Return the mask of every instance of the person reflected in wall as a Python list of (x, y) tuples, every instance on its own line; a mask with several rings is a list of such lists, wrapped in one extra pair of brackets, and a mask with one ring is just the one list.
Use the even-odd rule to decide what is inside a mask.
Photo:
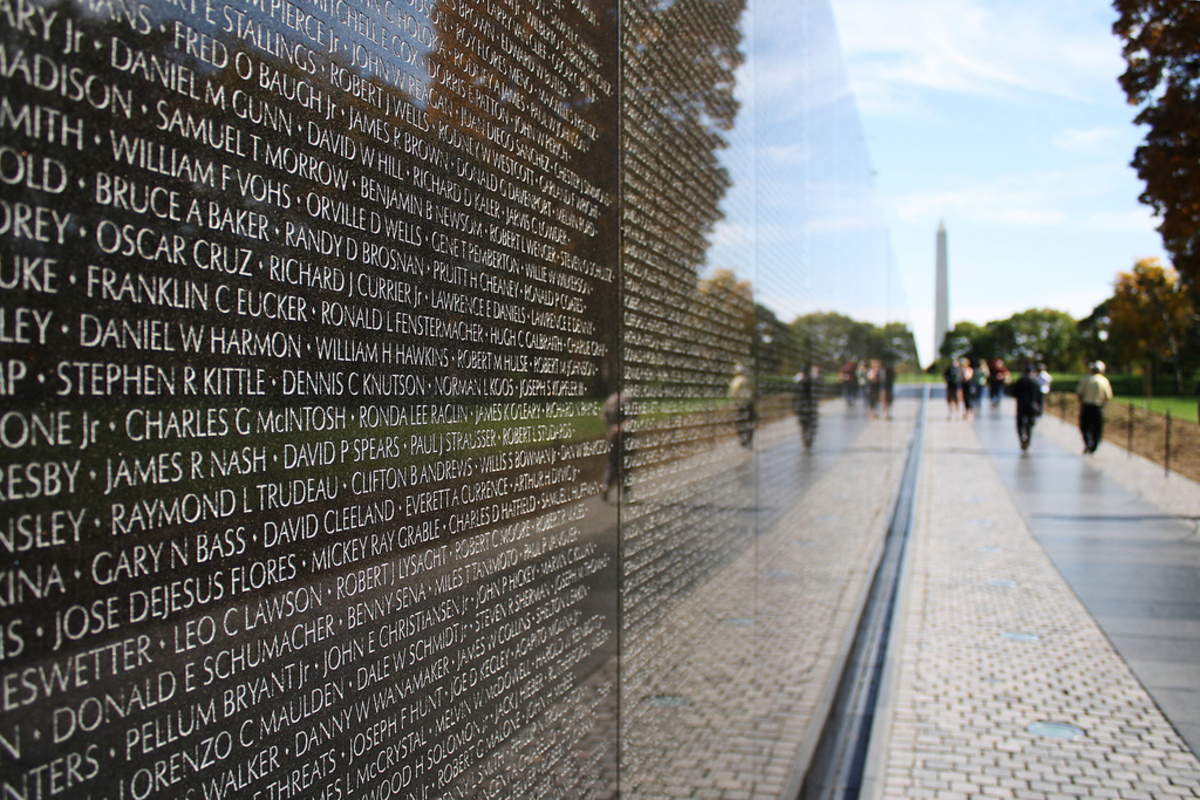
[(753, 384), (744, 365), (736, 364), (734, 370), (734, 376), (729, 387), (729, 397), (734, 401), (735, 415), (735, 422), (740, 443), (747, 448), (752, 447), (756, 416)]
[(1108, 400), (1113, 398), (1112, 386), (1104, 375), (1105, 365), (1103, 361), (1092, 361), (1088, 366), (1090, 374), (1081, 380), (1077, 389), (1080, 405), (1079, 425), (1084, 444), (1084, 454), (1094, 454), (1103, 437), (1104, 418), (1103, 409)]
[(867, 392), (869, 419), (877, 419), (880, 415), (880, 407), (882, 399), (883, 377), (881, 363), (877, 360), (872, 360), (868, 363), (865, 377)]
[(883, 413), (886, 419), (892, 419), (892, 408), (894, 400), (896, 373), (894, 364), (888, 361), (883, 368)]
[(974, 375), (972, 381), (972, 407), (977, 410), (981, 409), (985, 398), (986, 390), (990, 377), (990, 369), (985, 359), (972, 359), (971, 364), (974, 370)]
[[(607, 461), (604, 476), (604, 490), (602, 496), (605, 502), (609, 501), (610, 492), (621, 483), (623, 455), (626, 443), (630, 437), (631, 409), (631, 394), (627, 390), (611, 394), (606, 400), (599, 415), (606, 426), (606, 440), (609, 445)], [(622, 486), (622, 494), (628, 498), (629, 488), (627, 481)]]
[(964, 358), (960, 362), (961, 388), (961, 398), (963, 413), (963, 419), (969, 421), (974, 419), (974, 393), (975, 387), (974, 376), (975, 372), (970, 359)]
[(839, 384), (841, 388), (842, 395), (848, 406), (852, 407), (856, 404), (857, 398), (857, 362), (848, 360), (843, 363), (839, 373)]
[(990, 366), (988, 380), (988, 389), (990, 402), (994, 408), (999, 405), (1011, 375), (1001, 358), (994, 358)]
[(960, 406), (962, 379), (962, 373), (958, 360), (952, 359), (943, 374), (946, 392), (946, 396), (948, 407), (948, 420), (952, 420), (960, 415)]
[(856, 362), (855, 369), (855, 377), (856, 393), (858, 396), (866, 398), (868, 389), (868, 374), (869, 370), (867, 360)]
[(807, 365), (804, 370), (796, 374), (793, 379), (793, 411), (797, 417), (801, 430), (802, 440), (806, 451), (811, 449), (815, 440), (819, 418), (819, 395), (820, 377), (819, 368), (815, 365)]
[(1013, 384), (1012, 394), (1016, 401), (1016, 427), (1021, 449), (1024, 451), (1028, 449), (1031, 439), (1032, 431), (1037, 419), (1042, 414), (1044, 397), (1036, 378), (1036, 370), (1033, 364), (1026, 364), (1021, 377)]

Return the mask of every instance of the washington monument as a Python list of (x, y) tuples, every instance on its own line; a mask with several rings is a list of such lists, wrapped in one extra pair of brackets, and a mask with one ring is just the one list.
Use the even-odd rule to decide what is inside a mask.
[(944, 222), (940, 221), (937, 231), (936, 242), (936, 271), (934, 360), (939, 356), (941, 347), (949, 330), (949, 306), (947, 248), (946, 233)]

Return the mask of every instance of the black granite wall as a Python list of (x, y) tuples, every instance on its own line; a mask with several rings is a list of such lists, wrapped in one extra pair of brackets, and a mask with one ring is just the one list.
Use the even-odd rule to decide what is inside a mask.
[[(804, 462), (795, 427), (791, 374), (817, 365), (823, 392), (849, 351), (798, 337), (791, 318), (820, 309), (852, 316), (871, 304), (818, 287), (844, 271), (851, 287), (887, 276), (886, 259), (821, 260), (826, 243), (811, 227), (818, 179), (773, 189), (753, 133), (773, 112), (754, 112), (744, 88), (755, 38), (745, 0), (155, 0), (3, 1), (0, 5), (0, 791), (2, 799), (581, 797), (662, 796), (664, 784), (711, 785), (706, 767), (680, 765), (693, 729), (738, 730), (750, 743), (739, 782), (766, 787), (773, 733), (745, 701), (747, 688), (781, 665), (763, 644), (765, 581), (788, 578), (785, 560), (763, 558), (770, 531), (801, 530), (805, 499), (864, 425), (828, 434), (828, 459)], [(713, 254), (731, 228), (775, 215), (804, 243), (781, 257), (769, 238)], [(710, 702), (680, 670), (708, 662), (740, 716), (679, 722)], [(795, 140), (814, 149), (848, 136), (814, 104)], [(861, 548), (801, 562), (829, 564), (846, 592), (873, 539), (868, 519)], [(804, 53), (833, 30), (805, 5)], [(741, 672), (718, 665), (728, 652), (752, 653)]]

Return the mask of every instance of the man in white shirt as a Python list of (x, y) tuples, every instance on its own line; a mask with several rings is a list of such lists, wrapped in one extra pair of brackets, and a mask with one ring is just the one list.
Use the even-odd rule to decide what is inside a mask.
[(1102, 361), (1094, 361), (1088, 365), (1091, 374), (1081, 380), (1077, 389), (1077, 394), (1080, 400), (1080, 412), (1079, 425), (1084, 444), (1084, 454), (1093, 454), (1102, 438), (1104, 421), (1103, 414), (1103, 407), (1113, 396), (1111, 385), (1104, 375), (1105, 366)]
[(1039, 363), (1036, 378), (1037, 383), (1044, 397), (1043, 400), (1047, 399), (1050, 392), (1053, 379), (1049, 372), (1045, 363)]

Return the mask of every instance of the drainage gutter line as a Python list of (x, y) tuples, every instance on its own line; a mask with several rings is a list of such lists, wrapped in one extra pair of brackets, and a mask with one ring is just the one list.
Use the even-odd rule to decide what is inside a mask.
[(884, 668), (888, 660), (888, 648), (899, 595), (898, 591), (909, 533), (913, 527), (917, 480), (919, 474), (929, 391), (925, 388), (883, 549), (853, 645), (850, 660), (841, 678), (833, 710), (824, 727), (814, 760), (801, 792), (801, 800), (857, 800), (861, 795), (873, 730), (876, 726), (876, 709), (883, 687)]

